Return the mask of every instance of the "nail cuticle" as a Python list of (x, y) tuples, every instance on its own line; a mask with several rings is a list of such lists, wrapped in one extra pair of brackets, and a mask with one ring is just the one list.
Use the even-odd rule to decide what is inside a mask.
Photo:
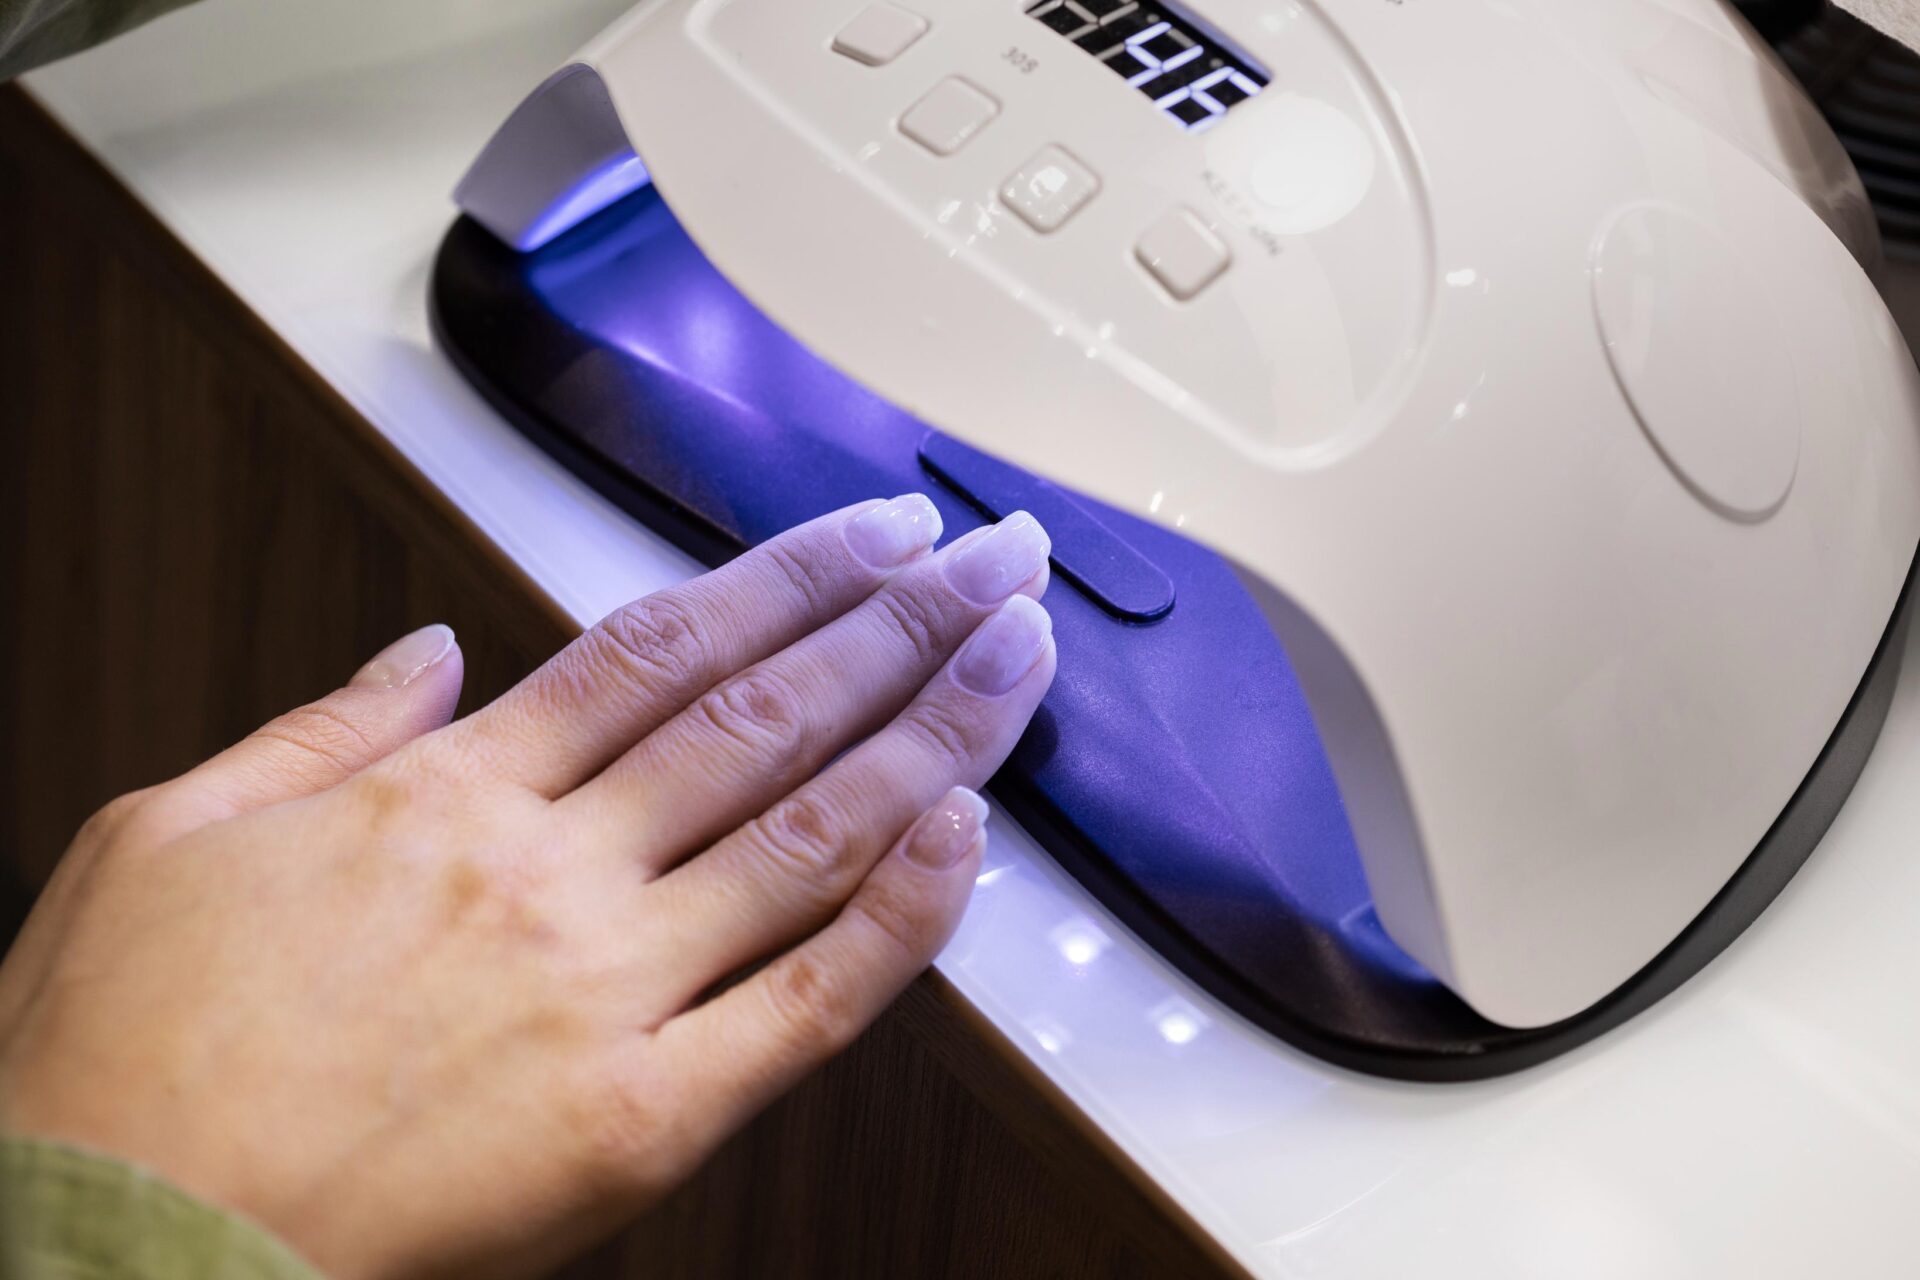
[(943, 530), (943, 523), (936, 506), (923, 494), (913, 493), (896, 497), (868, 508), (847, 522), (844, 532), (848, 547), (861, 562), (874, 569), (890, 569), (905, 563), (930, 549), (938, 540)]
[(977, 628), (962, 646), (953, 662), (953, 677), (961, 687), (980, 697), (1000, 697), (1012, 691), (1040, 660), (1051, 637), (1051, 618), (1043, 606), (1024, 596), (1014, 596)]
[(988, 812), (987, 804), (978, 794), (965, 787), (955, 787), (917, 822), (903, 847), (909, 859), (929, 870), (946, 870), (959, 863), (978, 840)]
[(430, 658), (416, 665), (404, 675), (400, 682), (401, 688), (409, 685), (426, 672), (439, 664), (452, 649), (454, 641), (453, 634), (449, 628), (441, 649)]
[(452, 629), (442, 624), (431, 624), (407, 635), (392, 643), (356, 672), (348, 684), (352, 688), (389, 689), (406, 687), (444, 660), (455, 646), (456, 638)]
[(1038, 521), (1027, 512), (1017, 512), (987, 529), (971, 542), (957, 545), (947, 567), (948, 582), (963, 596), (976, 604), (995, 604), (1008, 598), (1046, 566), (1051, 547), (1050, 539)]

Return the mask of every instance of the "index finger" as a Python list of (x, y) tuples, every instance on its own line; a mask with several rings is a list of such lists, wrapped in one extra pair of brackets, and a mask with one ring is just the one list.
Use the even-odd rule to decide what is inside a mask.
[(940, 536), (942, 521), (931, 501), (919, 493), (863, 503), (823, 516), (755, 547), (716, 571), (626, 605), (599, 622), (515, 688), (450, 731), (512, 781), (554, 799), (591, 778), (633, 744), (722, 680), (792, 644), (865, 600), (897, 569), (924, 556)]

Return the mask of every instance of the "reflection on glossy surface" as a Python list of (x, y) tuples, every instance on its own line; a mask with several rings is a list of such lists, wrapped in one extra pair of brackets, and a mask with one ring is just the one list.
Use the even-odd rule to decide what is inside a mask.
[(1085, 966), (1097, 959), (1112, 943), (1106, 932), (1085, 916), (1075, 916), (1048, 932), (1047, 936), (1064, 958), (1074, 966)]
[(1040, 1048), (1050, 1054), (1062, 1053), (1072, 1042), (1071, 1033), (1056, 1020), (1037, 1016), (1026, 1023), (1026, 1028)]
[(553, 205), (526, 233), (526, 243), (542, 244), (592, 213), (646, 184), (649, 179), (646, 169), (636, 156), (629, 154), (610, 162), (587, 178)]
[(1211, 1018), (1190, 1002), (1176, 995), (1148, 1012), (1148, 1016), (1164, 1041), (1176, 1047), (1190, 1044), (1211, 1025)]

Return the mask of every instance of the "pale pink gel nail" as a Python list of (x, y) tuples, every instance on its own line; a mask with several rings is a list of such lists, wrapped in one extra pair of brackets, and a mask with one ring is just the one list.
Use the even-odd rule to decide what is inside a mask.
[(1037, 662), (1051, 635), (1051, 619), (1044, 607), (1026, 596), (1015, 596), (976, 629), (959, 651), (953, 666), (954, 677), (963, 687), (981, 696), (995, 697), (1008, 693)]
[(1035, 517), (1023, 511), (1014, 513), (960, 549), (946, 569), (949, 581), (960, 594), (977, 604), (993, 604), (1005, 599), (1042, 569), (1050, 553), (1050, 538)]
[(404, 687), (441, 661), (454, 647), (454, 631), (442, 624), (431, 624), (399, 639), (380, 652), (356, 673), (350, 682), (350, 687), (370, 689)]
[(928, 869), (943, 870), (959, 862), (975, 842), (988, 814), (988, 806), (980, 796), (965, 787), (955, 787), (917, 822), (905, 845), (905, 853), (913, 861)]
[(942, 531), (942, 520), (933, 503), (923, 494), (914, 493), (897, 497), (861, 513), (847, 525), (845, 535), (849, 546), (859, 559), (873, 568), (892, 568), (935, 545)]

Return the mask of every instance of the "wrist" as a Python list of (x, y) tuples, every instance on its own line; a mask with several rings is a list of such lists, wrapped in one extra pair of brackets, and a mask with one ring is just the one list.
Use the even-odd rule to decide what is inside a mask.
[(200, 1200), (132, 1162), (52, 1139), (0, 1132), (0, 1275), (114, 1275), (136, 1280), (176, 1280), (205, 1275), (237, 1275), (263, 1280), (320, 1280), (320, 1274), (281, 1240), (240, 1214)]

